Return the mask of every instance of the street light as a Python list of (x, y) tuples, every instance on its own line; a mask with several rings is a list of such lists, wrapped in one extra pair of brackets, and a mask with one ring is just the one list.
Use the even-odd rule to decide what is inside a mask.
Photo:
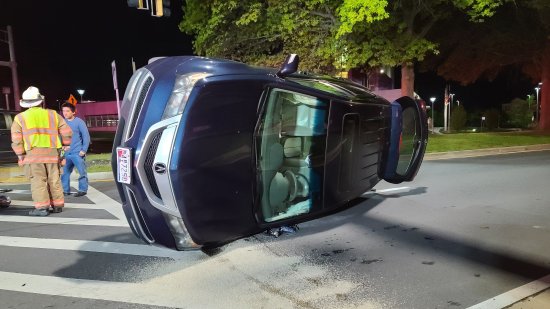
[(451, 131), (451, 111), (453, 102), (453, 98), (455, 94), (454, 93), (450, 93), (449, 96), (450, 98), (450, 102), (448, 114), (449, 124), (447, 130), (450, 131)]
[(434, 103), (436, 99), (435, 97), (431, 97), (430, 100), (432, 103), (432, 134), (436, 133), (435, 132), (434, 129), (435, 125), (434, 116)]
[(535, 87), (536, 93), (536, 114), (535, 118), (537, 123), (538, 123), (539, 117), (539, 90), (542, 88), (540, 87), (541, 83), (539, 83), (539, 86)]
[(79, 94), (81, 98), (81, 104), (83, 101), (83, 95), (85, 92), (85, 90), (83, 89), (77, 89), (77, 91)]

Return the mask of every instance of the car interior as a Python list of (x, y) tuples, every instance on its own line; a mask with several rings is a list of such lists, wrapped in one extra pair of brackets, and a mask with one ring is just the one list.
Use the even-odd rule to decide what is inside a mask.
[(279, 89), (273, 89), (267, 101), (264, 114), (261, 120), (259, 148), (259, 158), (261, 198), (261, 209), (265, 222), (271, 222), (310, 212), (313, 207), (320, 207), (319, 202), (321, 200), (322, 178), (325, 148), (328, 101), (324, 101), (314, 97)]

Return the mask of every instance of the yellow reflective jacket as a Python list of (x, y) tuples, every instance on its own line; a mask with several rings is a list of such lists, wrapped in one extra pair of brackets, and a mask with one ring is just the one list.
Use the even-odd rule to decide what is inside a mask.
[(63, 118), (59, 114), (52, 110), (46, 109), (39, 107), (33, 107), (17, 115), (15, 118), (11, 128), (12, 148), (19, 157), (26, 154), (31, 154), (32, 150), (36, 148), (59, 149), (64, 145), (70, 145), (72, 135), (72, 131)]

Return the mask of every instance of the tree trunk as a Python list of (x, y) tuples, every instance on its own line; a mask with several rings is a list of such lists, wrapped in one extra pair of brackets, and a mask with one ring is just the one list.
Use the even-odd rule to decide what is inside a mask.
[(414, 65), (411, 63), (404, 63), (402, 64), (401, 73), (401, 92), (402, 96), (408, 96), (412, 98), (414, 98)]
[(542, 66), (542, 88), (540, 91), (540, 116), (539, 129), (545, 131), (550, 131), (550, 42), (548, 47), (547, 45), (546, 51), (543, 57)]

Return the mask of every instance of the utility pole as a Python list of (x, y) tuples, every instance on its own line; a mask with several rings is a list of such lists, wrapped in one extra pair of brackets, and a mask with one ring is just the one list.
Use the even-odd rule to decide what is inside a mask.
[(21, 108), (19, 104), (18, 105), (20, 98), (20, 94), (18, 78), (17, 71), (17, 65), (15, 57), (15, 53), (13, 35), (12, 28), (8, 24), (7, 31), (1, 29), (0, 32), (7, 34), (7, 40), (1, 38), (0, 41), (8, 44), (9, 46), (10, 61), (8, 62), (4, 61), (0, 61), (0, 66), (6, 66), (11, 68), (12, 75), (13, 91), (15, 105), (15, 109), (20, 112)]

